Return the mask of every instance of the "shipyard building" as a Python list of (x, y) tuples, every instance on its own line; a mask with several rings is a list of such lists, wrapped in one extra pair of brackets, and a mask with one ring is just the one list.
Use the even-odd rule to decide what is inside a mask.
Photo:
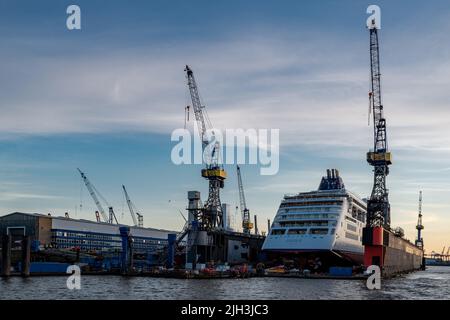
[[(117, 252), (121, 250), (122, 243), (120, 229), (124, 225), (73, 219), (65, 217), (59, 217), (35, 213), (26, 213), (16, 212), (0, 217), (0, 236), (7, 235), (12, 235), (12, 244), (19, 243), (24, 236), (30, 236), (31, 240), (35, 246), (42, 248), (77, 249), (88, 252)], [(132, 246), (134, 253), (146, 253), (155, 252), (168, 245), (168, 234), (175, 234), (178, 232), (151, 228), (146, 228), (129, 226)]]

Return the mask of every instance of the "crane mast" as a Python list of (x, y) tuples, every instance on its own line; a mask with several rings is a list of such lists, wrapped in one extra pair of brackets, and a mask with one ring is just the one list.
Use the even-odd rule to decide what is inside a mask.
[(240, 168), (241, 167), (237, 166), (238, 190), (239, 189), (240, 208), (242, 217), (242, 222), (243, 232), (246, 234), (250, 234), (251, 229), (253, 228), (253, 224), (250, 221), (250, 214), (249, 210), (246, 205), (245, 195), (244, 192), (242, 180)]
[(371, 90), (369, 97), (373, 113), (374, 129), (374, 142), (373, 149), (367, 153), (367, 162), (374, 167), (374, 179), (372, 192), (367, 204), (367, 226), (379, 226), (390, 227), (390, 206), (388, 196), (388, 190), (386, 187), (386, 178), (389, 173), (389, 167), (392, 163), (391, 158), (391, 154), (388, 150), (386, 126), (386, 120), (383, 115), (383, 107), (381, 97), (381, 77), (380, 68), (379, 49), (378, 32), (375, 23), (374, 19), (370, 28), (370, 52), (371, 74)]
[[(202, 227), (207, 230), (220, 229), (224, 227), (223, 222), (223, 215), (220, 197), (220, 189), (224, 187), (224, 181), (226, 178), (226, 173), (222, 166), (219, 165), (219, 150), (220, 146), (217, 142), (213, 147), (211, 152), (206, 160), (206, 168), (201, 170), (202, 177), (206, 178), (209, 182), (209, 192), (208, 199), (200, 212), (202, 213), (196, 218)], [(202, 144), (202, 150), (204, 155), (208, 144), (207, 129), (213, 129), (205, 111), (205, 106), (201, 104), (201, 102), (198, 87), (192, 70), (187, 64), (185, 70), (187, 78), (187, 82), (192, 102), (194, 113), (199, 129), (199, 133)]]
[(422, 191), (420, 191), (419, 196), (419, 202), (418, 217), (418, 221), (416, 227), (416, 228), (418, 231), (417, 239), (415, 242), (416, 246), (423, 248), (423, 241), (422, 237), (421, 232), (424, 228), (422, 221)]
[[(96, 189), (94, 185), (90, 182), (86, 175), (78, 168), (77, 168), (88, 190), (98, 209), (98, 210), (102, 217), (105, 223), (106, 222), (112, 224), (114, 219), (118, 225), (118, 222), (112, 207), (108, 205), (109, 213), (109, 218), (106, 213), (97, 196), (98, 195), (107, 203), (106, 201)], [(97, 222), (99, 222), (99, 219), (97, 215)]]

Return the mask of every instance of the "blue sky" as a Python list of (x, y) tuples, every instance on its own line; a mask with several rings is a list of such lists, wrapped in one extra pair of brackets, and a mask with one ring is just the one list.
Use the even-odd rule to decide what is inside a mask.
[[(371, 169), (365, 162), (365, 154), (371, 143), (371, 127), (367, 126), (367, 96), (369, 85), (368, 34), (365, 28), (366, 9), (369, 4), (378, 4), (382, 10), (381, 51), (383, 96), (394, 163), (388, 181), (391, 197), (393, 224), (403, 226), (409, 238), (414, 239), (419, 188), (424, 192), (425, 239), (428, 252), (450, 245), (450, 202), (450, 116), (448, 91), (450, 84), (450, 9), (448, 1), (251, 1), (8, 1), (0, 0), (0, 215), (15, 211), (51, 212), (62, 215), (66, 210), (75, 217), (93, 219), (94, 205), (81, 182), (76, 170), (79, 166), (114, 207), (122, 222), (131, 223), (121, 192), (121, 185), (125, 184), (135, 204), (144, 213), (146, 226), (179, 229), (184, 223), (177, 210), (185, 210), (187, 190), (199, 190), (206, 197), (207, 185), (199, 175), (200, 166), (174, 166), (170, 160), (170, 132), (184, 126), (184, 107), (189, 101), (183, 68), (186, 63), (193, 67), (212, 122), (217, 128), (280, 128), (280, 172), (274, 176), (260, 176), (258, 166), (242, 166), (248, 205), (252, 213), (258, 214), (261, 228), (265, 230), (265, 220), (273, 218), (283, 194), (316, 189), (326, 168), (339, 168), (348, 188), (364, 197), (370, 193), (372, 178)], [(235, 207), (238, 198), (234, 167), (227, 167), (229, 174), (221, 199)], [(82, 12), (82, 31), (66, 30), (66, 7), (78, 3)]]

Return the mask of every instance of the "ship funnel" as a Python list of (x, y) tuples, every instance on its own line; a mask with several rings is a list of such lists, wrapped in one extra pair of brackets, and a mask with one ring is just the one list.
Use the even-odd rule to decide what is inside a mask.
[(344, 189), (345, 187), (342, 179), (338, 170), (336, 169), (327, 169), (327, 175), (323, 177), (319, 186), (319, 190), (333, 190)]

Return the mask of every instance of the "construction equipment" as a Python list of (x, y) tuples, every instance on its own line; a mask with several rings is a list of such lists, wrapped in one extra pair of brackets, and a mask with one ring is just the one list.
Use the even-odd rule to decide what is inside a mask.
[[(95, 187), (88, 179), (84, 173), (78, 168), (77, 168), (88, 190), (98, 209), (97, 213), (96, 211), (96, 216), (97, 222), (100, 222), (98, 211), (101, 215), (103, 219), (105, 221), (104, 222), (108, 223), (113, 224), (114, 220), (118, 225), (118, 222), (112, 206), (110, 206), (106, 200)], [(109, 211), (109, 216), (106, 214), (98, 198), (99, 196), (108, 207)]]
[(192, 70), (187, 64), (185, 70), (187, 77), (187, 82), (190, 93), (194, 115), (198, 125), (199, 133), (202, 144), (202, 149), (206, 164), (206, 168), (201, 170), (201, 175), (209, 181), (209, 193), (208, 198), (202, 209), (196, 219), (199, 223), (200, 228), (207, 231), (224, 228), (222, 216), (223, 215), (220, 197), (220, 189), (224, 187), (224, 181), (227, 175), (222, 165), (219, 165), (220, 151), (220, 146), (217, 141), (212, 148), (211, 152), (208, 152), (210, 147), (209, 145), (208, 130), (211, 131), (213, 129), (206, 112), (205, 106), (201, 102), (197, 84)]
[(246, 205), (245, 195), (244, 192), (242, 180), (241, 173), (239, 165), (237, 165), (237, 170), (238, 186), (240, 203), (240, 207), (242, 218), (242, 223), (243, 233), (248, 234), (250, 234), (251, 229), (253, 229), (253, 223), (251, 223), (250, 218), (250, 214), (249, 210)]
[(445, 248), (445, 246), (444, 246), (442, 251), (441, 256), (444, 256)]
[(125, 198), (131, 215), (134, 225), (135, 226), (143, 228), (143, 217), (137, 210), (134, 204), (131, 200), (126, 189), (124, 185), (122, 185)]
[(369, 97), (372, 107), (374, 126), (374, 149), (367, 153), (367, 162), (374, 167), (374, 181), (371, 196), (367, 204), (367, 225), (372, 227), (379, 226), (383, 226), (389, 229), (390, 223), (390, 206), (388, 198), (388, 190), (386, 187), (386, 178), (389, 173), (389, 167), (392, 163), (391, 154), (388, 150), (386, 126), (386, 120), (383, 115), (383, 107), (381, 99), (381, 79), (379, 57), (379, 48), (377, 28), (375, 24), (375, 20), (372, 20), (372, 24), (370, 28), (370, 51), (371, 73), (371, 90)]
[(417, 239), (416, 239), (415, 243), (417, 247), (423, 248), (423, 241), (422, 237), (421, 232), (424, 228), (422, 221), (422, 191), (420, 191), (419, 196), (419, 207), (418, 212), (419, 210), (418, 217), (418, 221), (416, 227), (416, 228), (418, 231)]

